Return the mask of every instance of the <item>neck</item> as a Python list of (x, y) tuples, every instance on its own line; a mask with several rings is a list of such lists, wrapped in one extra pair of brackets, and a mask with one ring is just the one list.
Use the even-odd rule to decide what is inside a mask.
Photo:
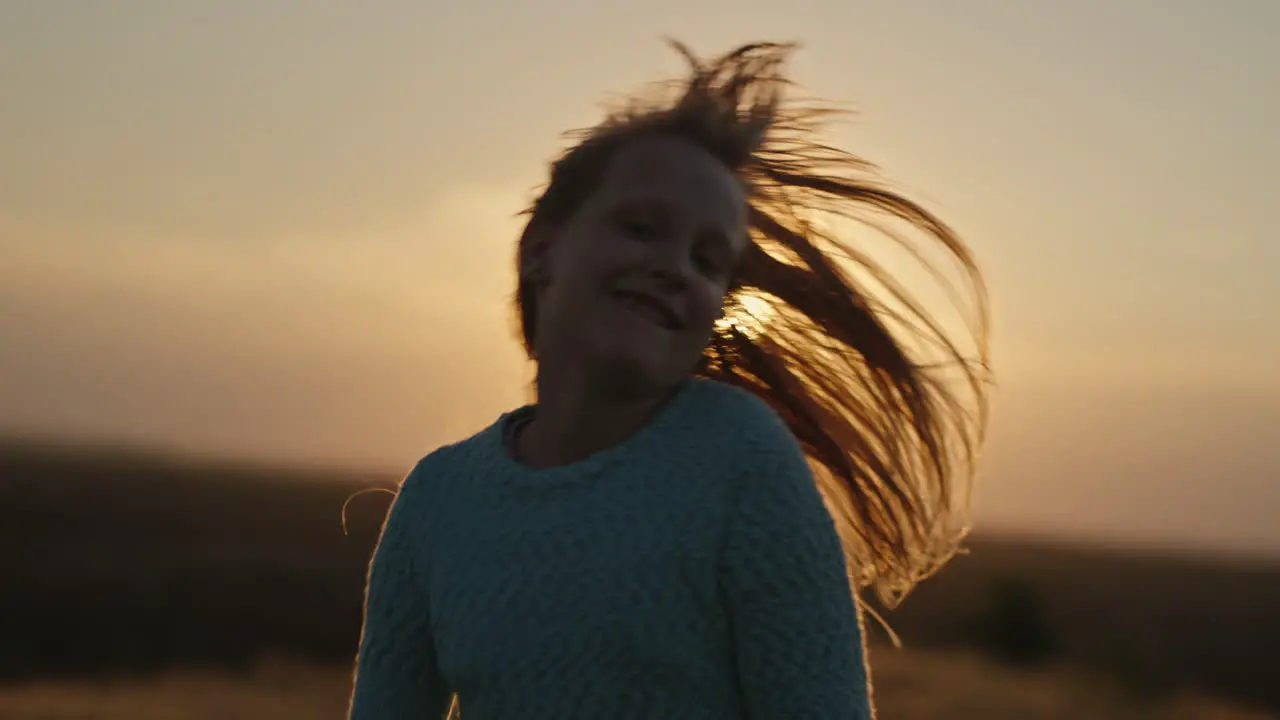
[(518, 452), (524, 462), (535, 467), (550, 467), (575, 462), (626, 440), (639, 431), (658, 410), (669, 396), (669, 392), (631, 393), (624, 394), (593, 377), (583, 368), (560, 366), (556, 368), (540, 365), (538, 370), (536, 412), (532, 420), (517, 439)]

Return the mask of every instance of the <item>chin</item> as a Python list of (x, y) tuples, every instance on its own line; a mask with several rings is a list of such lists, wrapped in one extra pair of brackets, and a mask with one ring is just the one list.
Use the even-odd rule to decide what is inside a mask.
[(599, 368), (599, 376), (605, 384), (616, 391), (626, 394), (641, 394), (650, 392), (661, 387), (663, 383), (662, 373), (651, 361), (633, 354), (616, 353), (601, 356), (595, 365)]
[[(654, 333), (647, 327), (629, 328), (620, 323), (612, 326), (606, 332), (596, 333), (587, 344), (588, 352), (592, 359), (591, 365), (598, 369), (598, 375), (608, 387), (628, 395), (643, 395), (663, 392), (676, 386), (690, 374), (701, 353), (701, 347), (684, 348), (686, 338), (673, 333)], [(688, 362), (681, 362), (681, 357), (692, 354)]]
[(678, 384), (685, 374), (671, 370), (668, 363), (662, 362), (652, 354), (635, 347), (613, 347), (607, 351), (599, 353), (592, 365), (598, 368), (598, 378), (616, 394), (627, 396), (646, 395), (663, 391)]

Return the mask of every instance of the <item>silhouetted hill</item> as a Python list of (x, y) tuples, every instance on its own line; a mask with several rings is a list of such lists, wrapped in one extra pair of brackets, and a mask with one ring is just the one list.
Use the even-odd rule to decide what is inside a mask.
[(265, 650), (288, 650), (323, 659), (348, 657), (358, 634), (362, 584), (366, 562), (391, 495), (372, 492), (352, 498), (348, 508), (349, 535), (342, 530), (342, 505), (356, 490), (394, 486), (395, 478), (297, 470), (248, 464), (197, 462), (173, 455), (104, 448), (9, 442), (0, 446), (0, 546), (8, 549), (0, 558), (6, 589), (0, 596), (0, 675), (9, 677), (163, 667), (174, 663), (240, 665)]

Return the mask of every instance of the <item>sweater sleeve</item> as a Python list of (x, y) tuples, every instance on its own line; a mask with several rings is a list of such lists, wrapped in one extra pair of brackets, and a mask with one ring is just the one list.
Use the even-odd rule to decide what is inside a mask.
[(784, 438), (763, 444), (748, 455), (756, 462), (742, 473), (730, 510), (723, 550), (724, 592), (733, 627), (738, 675), (748, 717), (754, 720), (818, 718), (825, 720), (868, 720), (873, 717), (859, 620), (849, 584), (844, 554), (832, 519), (823, 502), (803, 453), (784, 428), (777, 428)]
[(416, 718), (441, 720), (451, 696), (440, 674), (430, 629), (429, 605), (420, 565), (420, 546), (415, 533), (422, 531), (414, 519), (420, 508), (420, 464), (405, 480), (388, 513), (370, 565), (367, 584), (363, 628), (358, 652), (354, 687), (348, 720), (394, 720)]

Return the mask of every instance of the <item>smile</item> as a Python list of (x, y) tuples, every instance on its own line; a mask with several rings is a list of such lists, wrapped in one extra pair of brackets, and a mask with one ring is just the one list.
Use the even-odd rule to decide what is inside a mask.
[(614, 296), (624, 308), (644, 319), (666, 330), (677, 330), (681, 328), (681, 324), (679, 316), (670, 306), (657, 298), (643, 293), (628, 291), (616, 291)]

